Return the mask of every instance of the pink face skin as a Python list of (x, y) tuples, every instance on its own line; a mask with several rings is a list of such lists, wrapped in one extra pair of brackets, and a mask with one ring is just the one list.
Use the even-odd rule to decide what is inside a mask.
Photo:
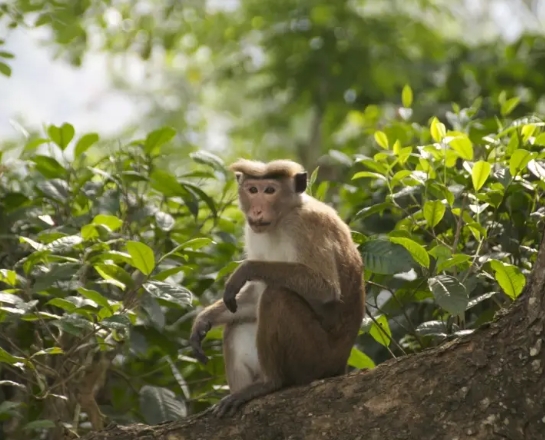
[(278, 180), (272, 179), (246, 179), (241, 186), (240, 191), (241, 202), (249, 225), (254, 232), (259, 233), (265, 232), (270, 228), (274, 226), (278, 217), (278, 211), (277, 207), (282, 197), (282, 185)]

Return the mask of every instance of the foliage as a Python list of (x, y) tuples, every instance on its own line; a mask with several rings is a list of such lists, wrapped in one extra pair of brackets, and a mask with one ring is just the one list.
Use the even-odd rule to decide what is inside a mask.
[[(170, 171), (156, 165), (175, 133), (166, 126), (92, 161), (87, 154), (100, 138), (92, 133), (77, 136), (72, 125), (49, 126), (44, 137), (28, 141), (17, 160), (5, 161), (0, 179), (0, 267), (0, 370), (3, 397), (2, 418), (13, 421), (17, 435), (55, 426), (50, 420), (79, 421), (69, 428), (79, 432), (88, 428), (92, 407), (81, 406), (82, 417), (74, 419), (75, 390), (87, 395), (98, 385), (97, 401), (105, 415), (121, 424), (136, 420), (151, 423), (181, 417), (218, 400), (225, 382), (220, 345), (221, 329), (211, 331), (204, 345), (212, 360), (205, 368), (193, 360), (187, 341), (195, 305), (208, 303), (220, 295), (223, 281), (241, 255), (241, 216), (234, 202), (233, 179), (226, 174), (222, 159), (204, 151), (195, 151), (180, 170)], [(454, 109), (449, 119), (458, 123), (451, 130), (434, 117), (427, 127), (396, 119), (375, 133), (375, 155), (351, 155), (351, 180), (344, 182), (321, 181), (319, 169), (312, 173), (310, 192), (329, 201), (348, 217), (363, 256), (368, 290), (368, 313), (348, 364), (355, 368), (370, 368), (390, 356), (423, 349), (448, 338), (472, 331), (520, 294), (533, 261), (544, 209), (541, 202), (545, 176), (544, 123), (536, 118), (478, 120), (478, 102), (470, 109)], [(399, 142), (398, 132), (411, 141)], [(96, 373), (104, 370), (104, 384)]]
[[(98, 139), (98, 135), (90, 133), (77, 137), (71, 124), (47, 127), (47, 137), (29, 140), (18, 160), (5, 163), (0, 174), (0, 287), (1, 365), (4, 399), (13, 403), (4, 410), (28, 421), (53, 419), (72, 420), (73, 397), (70, 390), (88, 393), (101, 379), (93, 374), (103, 366), (109, 371), (103, 393), (98, 399), (107, 404), (101, 408), (113, 420), (124, 421), (128, 418), (157, 423), (166, 418), (184, 415), (191, 400), (213, 385), (224, 384), (222, 359), (216, 355), (205, 370), (188, 356), (186, 343), (196, 294), (203, 301), (218, 294), (220, 283), (214, 282), (227, 274), (222, 269), (238, 255), (237, 225), (241, 215), (232, 207), (231, 181), (226, 183), (222, 160), (204, 152), (195, 152), (188, 161), (198, 164), (192, 171), (176, 175), (156, 165), (161, 147), (176, 134), (168, 127), (153, 131), (144, 139), (138, 140), (92, 162), (86, 153)], [(211, 179), (217, 182), (214, 200), (203, 189)], [(17, 427), (22, 433), (29, 429), (25, 422)], [(56, 400), (67, 402), (62, 411)], [(211, 379), (202, 384), (202, 377)]]
[[(348, 362), (352, 369), (372, 368), (389, 358), (424, 349), (474, 330), (521, 294), (535, 256), (545, 210), (541, 201), (545, 183), (545, 129), (540, 114), (545, 86), (542, 36), (525, 35), (511, 43), (470, 44), (445, 38), (440, 25), (448, 18), (429, 1), (420, 1), (415, 14), (402, 6), (381, 8), (378, 2), (308, 0), (276, 2), (241, 0), (236, 8), (211, 8), (209, 2), (177, 2), (107, 1), (0, 0), (0, 21), (11, 26), (43, 27), (50, 30), (55, 49), (73, 64), (80, 65), (90, 45), (92, 32), (98, 32), (101, 48), (113, 54), (137, 54), (159, 70), (163, 86), (153, 92), (153, 107), (137, 128), (150, 129), (146, 135), (114, 147), (99, 133), (80, 133), (70, 124), (50, 125), (28, 139), (3, 143), (0, 163), (0, 438), (58, 438), (63, 427), (81, 434), (99, 417), (92, 393), (107, 420), (153, 424), (186, 416), (212, 405), (226, 393), (220, 329), (211, 330), (203, 344), (211, 361), (204, 367), (193, 358), (187, 342), (193, 317), (203, 307), (221, 296), (224, 280), (242, 258), (241, 227), (243, 219), (235, 203), (234, 181), (223, 164), (237, 153), (256, 158), (295, 157), (311, 170), (309, 193), (333, 205), (349, 224), (364, 259), (368, 312)], [(205, 135), (209, 108), (229, 118), (228, 148), (220, 157), (196, 146)], [(11, 54), (0, 40), (0, 82), (12, 75)]]

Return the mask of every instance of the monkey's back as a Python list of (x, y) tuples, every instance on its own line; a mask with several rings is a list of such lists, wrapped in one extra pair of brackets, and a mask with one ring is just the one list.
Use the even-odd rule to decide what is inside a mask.
[[(352, 341), (359, 331), (364, 314), (365, 294), (363, 279), (363, 263), (362, 258), (353, 240), (349, 226), (344, 222), (333, 208), (322, 202), (310, 196), (306, 195), (303, 199), (303, 203), (296, 211), (300, 214), (293, 217), (301, 223), (292, 228), (299, 237), (299, 242), (303, 241), (308, 244), (307, 250), (299, 249), (306, 255), (302, 255), (302, 262), (313, 261), (320, 267), (320, 261), (326, 262), (331, 261), (330, 257), (333, 253), (336, 273), (340, 282), (341, 302), (339, 309), (339, 318), (331, 333), (342, 335)], [(332, 273), (331, 268), (322, 268), (327, 273)]]

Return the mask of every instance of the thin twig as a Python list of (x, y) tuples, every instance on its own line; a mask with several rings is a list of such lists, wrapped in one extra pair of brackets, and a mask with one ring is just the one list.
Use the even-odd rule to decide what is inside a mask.
[[(366, 310), (368, 315), (373, 322), (379, 327), (380, 331), (384, 333), (384, 335), (391, 341), (389, 342), (393, 342), (396, 347), (405, 355), (407, 355), (407, 354), (403, 348), (398, 344), (398, 342), (393, 339), (383, 328), (372, 315), (369, 310), (367, 306), (366, 305)], [(390, 346), (386, 346), (387, 349), (393, 358), (397, 358), (393, 352), (389, 347)]]

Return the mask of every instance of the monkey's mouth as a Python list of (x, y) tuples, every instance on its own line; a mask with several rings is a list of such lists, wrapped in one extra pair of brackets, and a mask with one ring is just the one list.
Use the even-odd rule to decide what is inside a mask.
[(258, 221), (247, 220), (252, 229), (257, 230), (261, 230), (265, 229), (272, 224), (272, 222)]

